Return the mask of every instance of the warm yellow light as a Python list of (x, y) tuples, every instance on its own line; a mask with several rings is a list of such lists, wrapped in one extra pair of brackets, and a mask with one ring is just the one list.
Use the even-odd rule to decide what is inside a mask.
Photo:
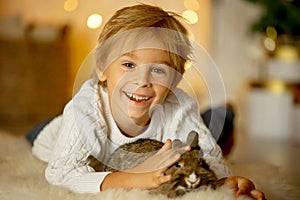
[(272, 38), (266, 37), (264, 41), (264, 45), (266, 49), (270, 51), (274, 51), (276, 47), (276, 43), (275, 42)]
[(276, 94), (281, 94), (285, 91), (286, 87), (284, 83), (285, 82), (283, 82), (279, 80), (274, 80), (270, 82), (267, 85), (267, 89), (272, 92)]
[(70, 12), (76, 10), (78, 6), (78, 0), (66, 0), (64, 3), (64, 9), (66, 12)]
[(192, 67), (192, 63), (189, 61), (187, 61), (184, 66), (184, 69), (187, 70)]
[(98, 14), (92, 14), (88, 17), (87, 22), (87, 26), (92, 29), (96, 29), (100, 27), (102, 23), (102, 16)]
[(298, 60), (298, 51), (297, 47), (289, 45), (283, 45), (279, 47), (278, 48), (276, 54), (277, 57), (282, 60), (287, 61), (293, 61)]
[(200, 6), (199, 7), (199, 3), (198, 0), (184, 0), (184, 5), (186, 9), (193, 10), (198, 10)]
[(183, 12), (182, 15), (184, 19), (185, 19), (187, 23), (192, 24), (194, 24), (198, 22), (198, 16), (196, 12), (192, 10), (187, 10)]
[(266, 30), (266, 33), (267, 37), (272, 38), (270, 39), (276, 40), (277, 36), (277, 32), (275, 28), (271, 26), (268, 26)]

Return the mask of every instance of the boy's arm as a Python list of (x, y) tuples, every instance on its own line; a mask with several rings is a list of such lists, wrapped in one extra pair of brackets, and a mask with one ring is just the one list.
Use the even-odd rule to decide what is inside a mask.
[[(45, 177), (50, 184), (63, 186), (75, 192), (84, 193), (86, 192), (91, 193), (99, 192), (100, 184), (109, 172), (96, 172), (89, 164), (88, 157), (101, 151), (101, 145), (98, 140), (94, 139), (94, 134), (87, 134), (89, 133), (93, 133), (93, 126), (88, 123), (84, 119), (78, 122), (75, 121), (76, 117), (80, 117), (74, 113), (74, 105), (72, 100), (65, 108), (62, 119), (61, 126), (59, 130), (57, 142), (53, 150), (45, 172)], [(79, 123), (83, 124), (89, 129), (85, 130), (79, 130), (83, 127)]]
[(140, 173), (120, 172), (116, 172), (108, 174), (103, 181), (100, 187), (100, 190), (103, 191), (107, 189), (117, 188), (132, 189), (136, 188), (145, 189), (155, 188), (164, 183), (170, 180), (171, 176), (170, 175), (166, 176), (162, 175), (162, 171), (154, 171), (156, 172)]
[(92, 193), (99, 192), (99, 188), (100, 184), (105, 177), (110, 172), (96, 172), (92, 167), (88, 165), (88, 157), (92, 153), (84, 147), (78, 138), (76, 139), (72, 138), (71, 134), (66, 137), (59, 137), (58, 142), (53, 152), (45, 172), (45, 176), (47, 180), (50, 184), (56, 185), (63, 186), (75, 192), (84, 193)]

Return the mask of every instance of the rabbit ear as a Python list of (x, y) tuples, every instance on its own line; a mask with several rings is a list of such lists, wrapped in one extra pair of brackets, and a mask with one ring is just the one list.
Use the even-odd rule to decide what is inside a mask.
[(182, 143), (180, 140), (176, 139), (172, 142), (172, 148), (178, 148), (184, 145)]
[(198, 133), (194, 131), (191, 131), (188, 136), (187, 138), (187, 142), (185, 142), (193, 148), (197, 147), (198, 145)]
[(200, 147), (199, 153), (199, 157), (202, 158), (203, 158), (204, 154), (201, 148)]

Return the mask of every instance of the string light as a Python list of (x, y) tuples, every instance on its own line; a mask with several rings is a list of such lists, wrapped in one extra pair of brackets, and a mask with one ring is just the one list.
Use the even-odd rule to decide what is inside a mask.
[(184, 66), (184, 69), (187, 70), (192, 67), (192, 63), (189, 61), (187, 61)]
[(194, 24), (198, 22), (198, 16), (196, 12), (192, 10), (185, 10), (182, 14), (183, 18), (187, 20), (185, 21), (189, 24)]
[(88, 17), (87, 22), (87, 26), (92, 29), (96, 29), (100, 27), (102, 23), (103, 20), (101, 15), (97, 14), (92, 14)]
[(264, 41), (264, 45), (266, 49), (270, 51), (274, 51), (276, 47), (276, 43), (275, 42), (272, 38), (266, 37)]
[(266, 86), (267, 89), (271, 92), (275, 94), (282, 94), (285, 90), (286, 88), (285, 83), (279, 80), (273, 80), (269, 82)]
[(194, 11), (198, 10), (200, 6), (198, 1), (196, 0), (184, 0), (184, 5), (186, 9), (190, 10), (194, 10)]
[(64, 10), (67, 12), (71, 12), (77, 9), (78, 5), (78, 0), (66, 0), (64, 3)]
[(272, 38), (274, 40), (276, 40), (277, 36), (277, 32), (275, 28), (271, 26), (268, 26), (266, 29), (266, 33), (267, 37)]

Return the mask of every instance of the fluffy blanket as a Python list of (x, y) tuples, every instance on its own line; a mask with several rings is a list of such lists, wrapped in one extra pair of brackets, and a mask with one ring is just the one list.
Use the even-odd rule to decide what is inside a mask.
[[(129, 191), (120, 189), (110, 190), (104, 192), (100, 192), (96, 194), (75, 194), (64, 188), (49, 185), (44, 178), (44, 172), (46, 164), (40, 161), (31, 155), (31, 147), (23, 137), (15, 137), (0, 131), (0, 200), (31, 199), (29, 200), (52, 199), (74, 200), (79, 199), (92, 200), (103, 199), (112, 199), (133, 200), (137, 199), (166, 200), (166, 196), (154, 196), (149, 194), (144, 190), (133, 190)], [(257, 187), (265, 192), (268, 199), (277, 200), (293, 200), (300, 199), (299, 189), (286, 181), (278, 168), (272, 165), (260, 164), (236, 164), (231, 167), (236, 174), (248, 177), (254, 181)], [(225, 188), (214, 191), (200, 191), (188, 193), (179, 199), (187, 200), (197, 199), (216, 200), (229, 200), (236, 199), (229, 190)], [(247, 197), (236, 198), (242, 200), (250, 199)]]

